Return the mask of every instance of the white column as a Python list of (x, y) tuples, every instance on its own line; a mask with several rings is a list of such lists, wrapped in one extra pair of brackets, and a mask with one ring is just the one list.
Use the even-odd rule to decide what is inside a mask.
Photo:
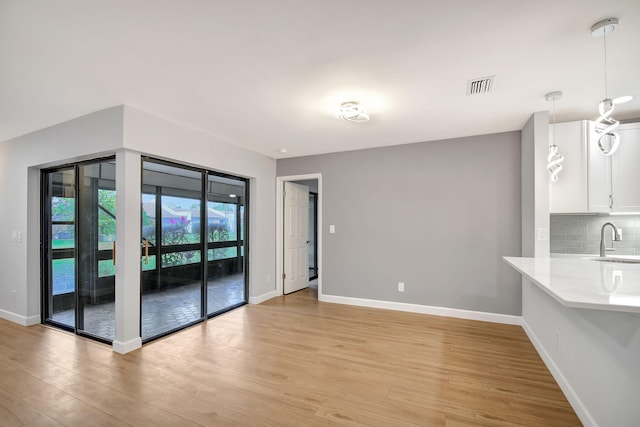
[(115, 307), (115, 319), (116, 329), (113, 344), (113, 350), (119, 353), (126, 353), (141, 347), (140, 326), (140, 267), (141, 205), (141, 157), (139, 153), (122, 149), (116, 152), (116, 215), (117, 219), (116, 234), (116, 248)]
[(549, 207), (549, 174), (546, 168), (549, 148), (549, 138), (548, 111), (534, 113), (522, 129), (521, 141), (522, 171), (522, 257), (548, 257), (550, 252), (549, 233), (550, 224)]

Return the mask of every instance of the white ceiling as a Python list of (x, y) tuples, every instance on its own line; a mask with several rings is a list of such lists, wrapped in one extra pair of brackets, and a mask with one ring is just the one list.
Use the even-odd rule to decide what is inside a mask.
[[(125, 104), (190, 127), (196, 128), (275, 158), (417, 142), (521, 129), (532, 112), (551, 109), (543, 94), (555, 90), (564, 90), (564, 97), (556, 103), (558, 121), (597, 117), (597, 104), (604, 96), (603, 39), (591, 37), (590, 26), (603, 18), (618, 17), (621, 26), (607, 38), (609, 95), (634, 94), (634, 101), (617, 107), (616, 118), (640, 118), (640, 0), (459, 0), (439, 1), (417, 0), (182, 0), (0, 0), (0, 141), (111, 106)], [(330, 110), (346, 100), (362, 102), (372, 118), (367, 124), (347, 122), (330, 117)], [(466, 97), (467, 79), (497, 75), (492, 93)]]

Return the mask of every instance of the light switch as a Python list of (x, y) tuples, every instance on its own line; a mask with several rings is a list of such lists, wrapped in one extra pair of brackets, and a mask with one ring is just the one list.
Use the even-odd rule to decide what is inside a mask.
[(329, 233), (334, 234), (335, 232), (335, 225), (329, 225)]
[(22, 240), (22, 233), (19, 231), (13, 231), (12, 234), (12, 241), (15, 242), (21, 242)]

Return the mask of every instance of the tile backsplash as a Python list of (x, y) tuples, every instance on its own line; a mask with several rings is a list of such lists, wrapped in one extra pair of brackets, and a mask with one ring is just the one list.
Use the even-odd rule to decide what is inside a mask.
[[(607, 255), (640, 255), (640, 215), (626, 216), (569, 215), (550, 215), (550, 252), (555, 253), (599, 254), (601, 226), (607, 222), (611, 222), (622, 231), (622, 241), (612, 243), (616, 251), (608, 251)], [(607, 227), (605, 234), (606, 246), (611, 247), (612, 228)]]

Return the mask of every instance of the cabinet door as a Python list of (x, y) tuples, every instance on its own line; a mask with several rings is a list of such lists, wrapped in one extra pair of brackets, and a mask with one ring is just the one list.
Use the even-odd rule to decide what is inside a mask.
[(595, 126), (593, 122), (588, 122), (588, 207), (588, 212), (610, 212), (612, 208), (612, 170), (611, 157), (619, 155), (615, 152), (613, 156), (606, 156), (601, 153), (598, 147), (598, 139), (599, 135), (595, 130)]
[(587, 121), (575, 121), (551, 125), (549, 138), (550, 144), (556, 144), (559, 149), (558, 153), (564, 156), (563, 168), (559, 173), (557, 182), (550, 181), (549, 195), (550, 199), (550, 213), (584, 213), (588, 211), (587, 187)]
[(618, 212), (640, 212), (640, 123), (633, 123), (620, 126), (617, 131), (620, 136), (620, 145), (616, 153), (612, 154), (612, 181), (613, 211)]

